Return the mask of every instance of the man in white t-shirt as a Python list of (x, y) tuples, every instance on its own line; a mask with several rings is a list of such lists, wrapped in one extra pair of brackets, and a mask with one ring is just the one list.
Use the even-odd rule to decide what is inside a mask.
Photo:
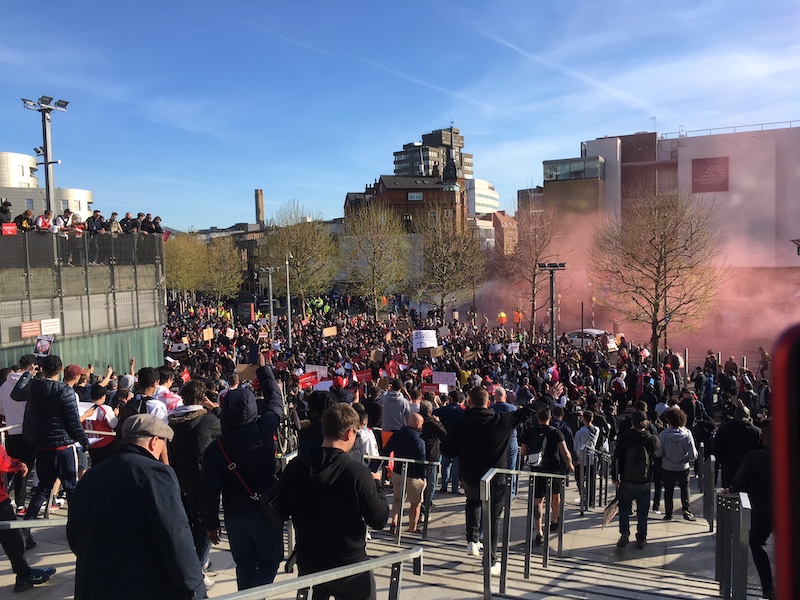
[[(17, 402), (11, 399), (10, 395), (22, 373), (30, 371), (34, 372), (38, 369), (36, 356), (28, 354), (21, 357), (19, 361), (20, 370), (9, 374), (6, 380), (0, 387), (0, 414), (4, 416), (6, 425), (14, 428), (7, 431), (6, 448), (9, 456), (17, 459), (32, 468), (36, 449), (26, 441), (22, 434), (22, 426), (25, 412), (26, 402)], [(17, 508), (17, 515), (25, 515), (25, 499), (27, 483), (27, 472), (24, 477), (19, 470), (14, 475), (10, 485)]]

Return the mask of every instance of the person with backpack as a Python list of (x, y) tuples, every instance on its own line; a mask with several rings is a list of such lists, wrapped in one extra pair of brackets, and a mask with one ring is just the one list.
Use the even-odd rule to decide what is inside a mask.
[(662, 478), (664, 489), (665, 514), (663, 519), (669, 521), (673, 519), (673, 496), (675, 484), (679, 486), (684, 519), (690, 521), (696, 520), (690, 509), (689, 493), (688, 489), (690, 464), (697, 459), (698, 453), (692, 433), (686, 428), (687, 418), (686, 413), (678, 407), (672, 407), (661, 416), (667, 427), (659, 436), (660, 446), (656, 451), (656, 455), (662, 457)]
[(654, 458), (660, 447), (660, 440), (647, 429), (650, 423), (645, 412), (638, 410), (631, 415), (631, 427), (619, 436), (612, 462), (612, 481), (618, 487), (617, 496), (619, 501), (620, 537), (617, 543), (617, 548), (626, 548), (630, 537), (630, 518), (633, 502), (636, 501), (637, 519), (637, 548), (642, 549), (646, 546), (648, 513)]
[[(566, 444), (564, 436), (560, 430), (550, 425), (551, 410), (546, 408), (537, 413), (536, 423), (522, 435), (522, 453), (524, 462), (533, 471), (546, 474), (556, 474), (561, 475), (575, 470), (571, 454)], [(536, 530), (534, 545), (543, 545), (543, 508), (547, 485), (547, 477), (536, 477), (534, 487), (534, 526)], [(551, 490), (551, 498), (552, 516), (555, 520), (550, 523), (550, 531), (557, 531), (561, 524), (559, 520), (561, 504), (561, 481), (554, 481)]]

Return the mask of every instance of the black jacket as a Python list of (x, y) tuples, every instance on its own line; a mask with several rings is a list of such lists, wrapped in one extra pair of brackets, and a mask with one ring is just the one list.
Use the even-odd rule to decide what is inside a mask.
[(88, 471), (78, 484), (70, 503), (67, 527), (67, 536), (70, 547), (76, 555), (75, 599), (80, 600), (115, 598), (119, 600), (147, 598), (157, 600), (200, 598), (205, 596), (202, 573), (181, 499), (177, 480), (173, 470), (153, 457), (147, 450), (134, 445), (123, 444), (113, 456)]
[[(396, 432), (395, 432), (383, 448), (383, 454), (389, 456), (393, 451), (396, 457), (426, 461), (426, 453), (425, 444), (419, 432), (415, 431), (406, 425)], [(423, 479), (426, 477), (426, 466), (421, 464), (407, 463), (408, 478)], [(401, 465), (399, 464), (394, 467), (395, 472), (401, 473)]]
[(476, 485), (487, 471), (492, 467), (506, 468), (508, 463), (509, 444), (513, 430), (532, 414), (529, 406), (516, 411), (498, 413), (489, 408), (471, 408), (464, 411), (463, 417), (454, 420), (449, 427), (447, 436), (441, 450), (447, 456), (458, 456), (460, 460), (459, 465), (459, 475), (461, 479)]
[[(251, 390), (241, 387), (226, 394), (221, 416), (222, 436), (218, 438), (230, 460), (236, 464), (236, 469), (253, 493), (262, 494), (274, 484), (276, 471), (275, 450), (275, 437), (283, 411), (283, 399), (271, 367), (265, 366), (256, 371), (265, 399), (265, 411), (258, 418), (256, 402)], [(229, 462), (224, 457), (216, 440), (209, 445), (203, 455), (202, 520), (208, 531), (219, 527), (219, 499), (221, 491), (224, 513), (246, 514), (260, 511), (258, 503), (252, 500), (236, 474), (228, 468)]]
[(381, 483), (373, 479), (367, 467), (351, 459), (340, 449), (320, 447), (312, 449), (307, 456), (299, 456), (288, 464), (282, 476), (279, 497), (279, 509), (284, 518), (292, 518), (297, 538), (297, 563), (301, 575), (366, 560), (366, 525), (377, 530), (384, 528), (389, 518), (389, 508)]
[(89, 442), (80, 422), (76, 397), (72, 388), (62, 382), (43, 378), (31, 379), (30, 373), (26, 372), (20, 377), (11, 393), (12, 399), (19, 402), (27, 401), (22, 432), (27, 442), (38, 449), (46, 449), (72, 445), (77, 441), (85, 448), (89, 448)]
[(188, 407), (180, 406), (169, 418), (169, 424), (175, 433), (173, 440), (169, 444), (170, 465), (175, 469), (182, 490), (189, 496), (199, 499), (202, 488), (202, 457), (207, 447), (222, 434), (219, 416), (202, 408), (192, 410)]
[(646, 429), (644, 430), (634, 428), (630, 428), (619, 435), (612, 460), (612, 479), (615, 481), (624, 481), (625, 460), (628, 449), (635, 444), (643, 444), (651, 460), (649, 472), (649, 481), (652, 482), (653, 472), (653, 461), (655, 457), (655, 452), (659, 448), (660, 444), (659, 438)]
[(422, 428), (421, 435), (426, 447), (426, 459), (429, 461), (439, 461), (441, 457), (441, 443), (446, 439), (446, 430), (440, 421), (438, 421), (431, 416), (424, 417), (424, 422)]
[(724, 487), (729, 487), (736, 473), (747, 454), (761, 448), (761, 429), (749, 422), (734, 420), (720, 426), (716, 433), (713, 443), (714, 454), (721, 467), (721, 482)]

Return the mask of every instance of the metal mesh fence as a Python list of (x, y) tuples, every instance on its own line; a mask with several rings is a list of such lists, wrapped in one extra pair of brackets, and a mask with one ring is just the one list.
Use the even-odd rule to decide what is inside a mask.
[(25, 234), (0, 237), (0, 348), (21, 343), (21, 322), (51, 319), (61, 319), (61, 337), (81, 336), (124, 329), (162, 325), (164, 314), (163, 251), (161, 235), (122, 234), (88, 235), (64, 237), (49, 233), (29, 232)]

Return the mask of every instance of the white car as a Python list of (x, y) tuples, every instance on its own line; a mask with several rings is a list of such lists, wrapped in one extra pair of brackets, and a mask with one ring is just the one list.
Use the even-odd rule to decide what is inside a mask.
[(613, 335), (601, 329), (586, 328), (582, 330), (577, 330), (567, 333), (567, 338), (574, 347), (583, 349), (589, 344), (598, 344), (600, 338), (605, 334), (608, 338), (608, 352), (614, 352), (618, 350), (617, 343)]

